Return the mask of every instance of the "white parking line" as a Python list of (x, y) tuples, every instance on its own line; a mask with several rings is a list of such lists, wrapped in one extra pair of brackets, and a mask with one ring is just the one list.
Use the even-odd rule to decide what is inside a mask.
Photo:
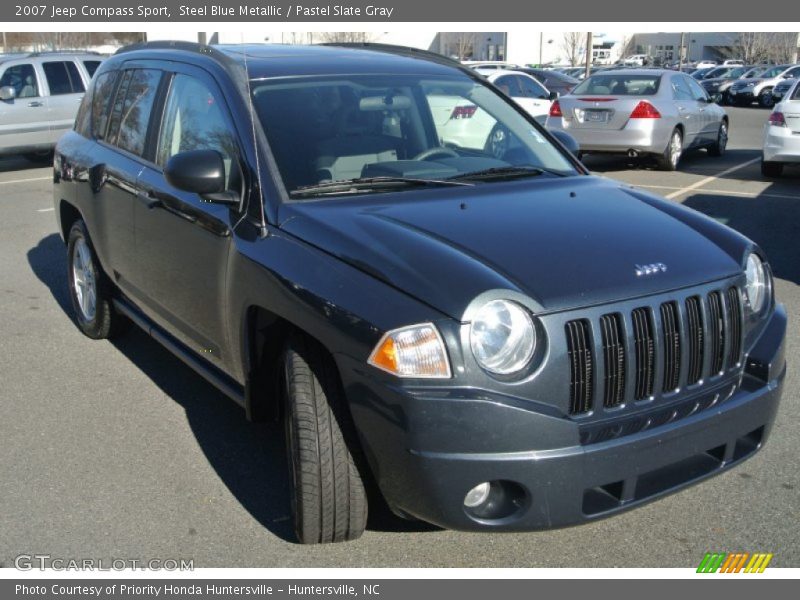
[(52, 180), (52, 176), (44, 177), (24, 179), (12, 180), (4, 181), (0, 181), (0, 185), (9, 184), (21, 183), (32, 182), (37, 181)]
[(49, 208), (39, 209), (36, 211), (40, 213), (47, 212), (51, 212), (55, 210), (54, 206)]
[[(727, 195), (754, 198), (764, 197), (799, 200), (800, 198), (800, 194), (794, 195), (751, 192), (746, 192), (710, 189), (704, 188), (701, 192), (710, 194)], [(685, 189), (673, 186), (650, 185), (634, 184), (635, 187), (658, 190), (682, 190)]]
[(703, 186), (719, 178), (760, 161), (760, 158), (755, 158), (725, 170), (713, 176), (706, 177), (706, 178), (686, 187), (678, 189), (678, 190), (666, 196), (667, 199), (673, 199), (679, 196)]

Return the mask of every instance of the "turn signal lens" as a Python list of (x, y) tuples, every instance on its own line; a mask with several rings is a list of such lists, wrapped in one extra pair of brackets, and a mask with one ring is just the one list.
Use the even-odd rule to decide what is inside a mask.
[(435, 326), (429, 322), (389, 331), (381, 339), (368, 359), (370, 365), (399, 377), (416, 378), (450, 378), (451, 372), (443, 340)]

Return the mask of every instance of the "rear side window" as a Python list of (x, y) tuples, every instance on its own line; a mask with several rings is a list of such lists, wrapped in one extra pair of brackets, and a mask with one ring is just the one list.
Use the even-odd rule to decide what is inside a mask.
[(503, 93), (512, 97), (521, 97), (523, 95), (518, 82), (517, 77), (509, 75), (498, 77), (494, 82), (496, 86), (500, 88)]
[(122, 89), (117, 95), (117, 101), (115, 101), (113, 126), (118, 122), (118, 127), (113, 127), (109, 134), (109, 139), (113, 140), (112, 134), (116, 134), (116, 145), (121, 148), (139, 156), (143, 155), (146, 139), (149, 120), (161, 76), (161, 71), (150, 69), (138, 69), (132, 71), (125, 90), (124, 99), (120, 105), (119, 99)]
[(661, 75), (606, 74), (596, 74), (589, 77), (579, 84), (573, 91), (572, 95), (589, 95), (640, 96), (654, 95), (658, 92)]
[(33, 66), (30, 64), (19, 64), (10, 66), (5, 70), (0, 78), (0, 87), (4, 87), (9, 86), (15, 89), (17, 98), (31, 98), (40, 96), (37, 79)]
[(687, 83), (688, 79), (681, 76), (673, 76), (671, 80), (674, 98), (681, 101), (686, 101), (694, 99)]
[(82, 93), (86, 90), (75, 63), (71, 61), (59, 61), (57, 62), (46, 62), (42, 65), (50, 90), (50, 96), (77, 93)]
[(99, 75), (95, 81), (91, 101), (91, 124), (90, 128), (92, 136), (96, 139), (100, 140), (105, 139), (106, 131), (109, 117), (110, 105), (115, 84), (118, 78), (119, 71), (109, 71)]
[(83, 64), (90, 78), (92, 77), (101, 63), (101, 61), (97, 60), (83, 60)]
[(519, 77), (519, 81), (525, 96), (532, 98), (547, 98), (548, 96), (547, 92), (539, 83), (532, 79), (525, 77)]

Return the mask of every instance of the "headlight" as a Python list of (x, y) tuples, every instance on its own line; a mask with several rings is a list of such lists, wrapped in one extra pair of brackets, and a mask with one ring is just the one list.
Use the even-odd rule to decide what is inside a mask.
[(451, 371), (444, 343), (436, 327), (430, 323), (422, 323), (389, 331), (383, 336), (369, 357), (368, 363), (380, 369), (400, 377), (419, 378), (450, 378)]
[(479, 309), (472, 321), (470, 332), (470, 343), (473, 354), (481, 367), (495, 374), (506, 375), (517, 372), (526, 366), (533, 356), (536, 342), (536, 335), (533, 323), (529, 313), (519, 305), (505, 300), (495, 300), (489, 302)]
[(745, 272), (746, 278), (745, 294), (748, 306), (751, 311), (756, 313), (760, 312), (764, 305), (767, 294), (767, 277), (765, 268), (763, 262), (755, 253), (751, 253), (747, 259)]

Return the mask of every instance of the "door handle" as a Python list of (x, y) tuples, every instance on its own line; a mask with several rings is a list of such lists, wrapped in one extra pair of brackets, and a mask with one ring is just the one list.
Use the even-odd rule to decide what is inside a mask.
[(44, 103), (40, 101), (32, 101), (28, 103), (29, 108), (30, 107), (40, 107), (44, 106)]
[(161, 200), (156, 197), (149, 191), (143, 190), (139, 190), (136, 194), (136, 198), (144, 204), (148, 209), (152, 209), (161, 206)]

